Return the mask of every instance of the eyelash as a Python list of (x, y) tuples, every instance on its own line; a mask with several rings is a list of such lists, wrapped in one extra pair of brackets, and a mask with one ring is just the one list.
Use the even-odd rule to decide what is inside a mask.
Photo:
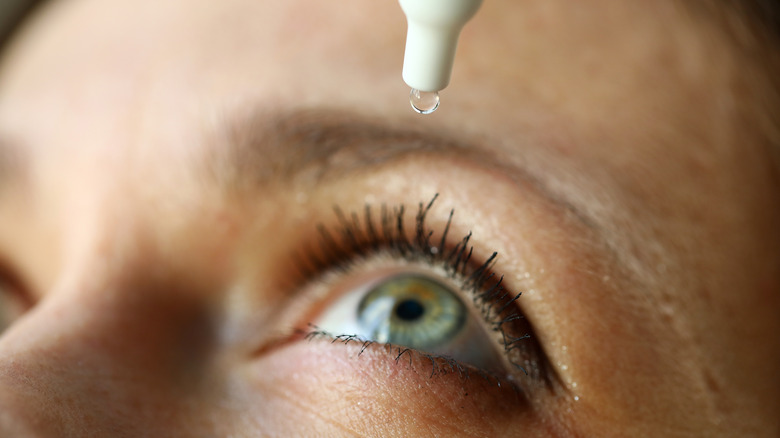
[[(513, 294), (503, 287), (503, 278), (492, 270), (498, 255), (495, 251), (480, 264), (473, 263), (474, 248), (470, 245), (472, 234), (468, 233), (453, 246), (448, 240), (454, 214), (454, 208), (450, 213), (437, 245), (430, 243), (434, 233), (426, 224), (427, 215), (438, 197), (438, 193), (426, 204), (420, 202), (415, 220), (414, 237), (407, 236), (404, 220), (406, 211), (404, 204), (391, 209), (385, 204), (381, 205), (379, 225), (377, 229), (370, 204), (365, 205), (362, 215), (354, 211), (347, 217), (339, 207), (333, 207), (338, 224), (331, 229), (321, 224), (317, 228), (319, 235), (319, 247), (310, 247), (296, 259), (303, 278), (316, 278), (330, 271), (348, 275), (360, 261), (382, 254), (411, 263), (421, 263), (434, 267), (442, 267), (449, 278), (459, 284), (462, 291), (471, 296), (471, 300), (492, 330), (499, 333), (508, 362), (521, 372), (539, 382), (549, 383), (542, 361), (543, 355), (532, 334), (530, 325), (515, 304), (522, 293)], [(472, 369), (487, 380), (493, 381), (499, 386), (507, 383), (519, 390), (515, 383), (447, 357), (434, 356), (404, 347), (385, 345), (387, 352), (397, 350), (396, 362), (407, 352), (413, 352), (428, 360), (433, 368), (430, 376), (435, 376), (440, 367), (446, 367), (463, 375), (463, 370)], [(374, 343), (348, 335), (327, 333), (314, 326), (301, 332), (307, 340), (324, 337), (347, 344), (352, 341), (359, 341), (363, 343), (360, 353)]]

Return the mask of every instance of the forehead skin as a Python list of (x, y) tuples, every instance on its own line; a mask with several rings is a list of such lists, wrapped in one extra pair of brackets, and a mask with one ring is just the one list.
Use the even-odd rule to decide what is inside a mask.
[[(562, 292), (524, 297), (547, 345), (570, 345), (571, 380), (581, 383), (583, 398), (567, 416), (571, 430), (587, 436), (670, 436), (700, 433), (709, 436), (770, 436), (778, 432), (780, 300), (780, 211), (778, 178), (761, 125), (765, 77), (711, 16), (700, 16), (672, 1), (518, 2), (487, 1), (463, 32), (452, 81), (436, 114), (422, 118), (411, 114), (400, 73), (406, 24), (395, 1), (153, 1), (59, 0), (48, 4), (13, 44), (0, 65), (0, 136), (24, 151), (25, 178), (0, 188), (0, 260), (9, 260), (46, 306), (32, 313), (0, 341), (0, 357), (46, 361), (24, 347), (36, 339), (54, 339), (38, 327), (54, 314), (78, 320), (65, 304), (106, 280), (139, 250), (167, 255), (182, 273), (197, 265), (218, 278), (225, 268), (198, 254), (227, 253), (240, 228), (251, 225), (241, 214), (253, 213), (252, 228), (275, 226), (289, 210), (281, 207), (301, 189), (320, 194), (310, 180), (283, 185), (271, 165), (256, 158), (273, 150), (263, 141), (253, 160), (268, 176), (248, 194), (224, 190), (236, 167), (228, 146), (237, 138), (252, 137), (253, 122), (312, 108), (358, 113), (381, 129), (468, 140), (523, 179), (533, 179), (554, 199), (563, 199), (584, 217), (614, 255), (601, 293), (576, 293), (589, 281), (570, 281)], [(325, 209), (340, 199), (363, 200), (363, 193), (349, 194), (350, 183), (365, 184), (375, 197), (397, 196), (354, 175), (335, 185), (344, 192), (311, 201)], [(449, 195), (459, 203), (484, 208), (485, 187), (463, 183)], [(419, 161), (430, 170), (431, 186), (450, 187), (452, 175), (429, 157)], [(8, 382), (11, 367), (0, 359), (0, 382)], [(258, 207), (237, 207), (232, 203), (249, 195)], [(491, 224), (509, 226), (520, 219), (497, 219)], [(19, 406), (9, 395), (0, 408)], [(607, 284), (612, 276), (624, 279), (619, 287)], [(558, 282), (539, 273), (537, 282)], [(258, 313), (271, 318), (272, 305)]]

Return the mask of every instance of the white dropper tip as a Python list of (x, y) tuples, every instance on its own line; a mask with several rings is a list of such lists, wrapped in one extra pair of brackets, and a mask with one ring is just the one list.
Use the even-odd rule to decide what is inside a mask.
[(398, 0), (407, 18), (408, 28), (403, 68), (403, 80), (413, 89), (425, 92), (436, 92), (445, 88), (449, 83), (459, 35), (464, 24), (473, 17), (483, 0)]

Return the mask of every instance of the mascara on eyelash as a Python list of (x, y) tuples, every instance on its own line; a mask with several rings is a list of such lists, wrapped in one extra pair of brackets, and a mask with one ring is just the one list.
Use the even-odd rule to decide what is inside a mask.
[(299, 334), (308, 341), (319, 339), (329, 340), (331, 344), (339, 343), (345, 345), (352, 343), (360, 344), (360, 348), (357, 354), (358, 358), (372, 348), (380, 348), (395, 355), (394, 362), (398, 364), (403, 361), (410, 367), (414, 367), (414, 362), (430, 366), (429, 379), (442, 376), (455, 375), (466, 381), (470, 381), (474, 376), (499, 389), (511, 388), (517, 396), (524, 400), (528, 395), (518, 383), (501, 376), (491, 371), (463, 363), (449, 356), (426, 353), (415, 349), (389, 343), (382, 343), (368, 339), (364, 339), (356, 335), (335, 335), (321, 329), (315, 325), (309, 324), (309, 331), (300, 330)]
[[(298, 255), (297, 264), (304, 278), (314, 278), (326, 272), (349, 273), (360, 261), (382, 253), (410, 262), (421, 262), (442, 268), (449, 277), (457, 282), (462, 290), (471, 296), (471, 300), (492, 330), (500, 334), (500, 343), (511, 366), (529, 376), (546, 380), (545, 368), (541, 364), (543, 354), (532, 338), (530, 325), (515, 304), (522, 293), (512, 293), (504, 287), (503, 277), (492, 271), (498, 255), (495, 251), (481, 263), (477, 264), (473, 262), (474, 247), (470, 245), (472, 237), (471, 231), (453, 245), (448, 243), (450, 229), (453, 221), (454, 209), (450, 211), (446, 224), (439, 238), (434, 240), (434, 231), (426, 226), (426, 218), (438, 197), (437, 193), (427, 204), (420, 202), (416, 216), (413, 236), (409, 237), (404, 221), (406, 210), (403, 204), (390, 208), (385, 204), (381, 204), (379, 218), (375, 219), (370, 205), (366, 204), (361, 215), (356, 212), (346, 215), (337, 205), (333, 209), (338, 225), (330, 228), (321, 223), (316, 227), (319, 235), (318, 247), (309, 246), (307, 251)], [(438, 240), (438, 244), (431, 243)]]

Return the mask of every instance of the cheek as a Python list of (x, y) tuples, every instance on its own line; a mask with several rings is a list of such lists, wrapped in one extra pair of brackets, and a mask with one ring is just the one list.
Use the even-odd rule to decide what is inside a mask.
[(267, 431), (298, 430), (305, 424), (323, 434), (325, 430), (340, 435), (347, 431), (361, 435), (384, 436), (401, 436), (420, 435), (447, 436), (458, 435), (479, 436), (534, 435), (534, 431), (544, 436), (556, 435), (554, 431), (546, 430), (541, 433), (543, 423), (524, 397), (509, 387), (498, 388), (494, 382), (473, 374), (466, 377), (464, 373), (441, 366), (437, 375), (431, 376), (432, 366), (430, 359), (404, 354), (396, 361), (399, 352), (380, 346), (371, 347), (358, 356), (362, 349), (359, 343), (345, 344), (323, 340), (299, 341), (268, 352), (249, 366), (245, 378), (252, 382), (246, 393), (250, 402), (260, 410), (262, 428)]

